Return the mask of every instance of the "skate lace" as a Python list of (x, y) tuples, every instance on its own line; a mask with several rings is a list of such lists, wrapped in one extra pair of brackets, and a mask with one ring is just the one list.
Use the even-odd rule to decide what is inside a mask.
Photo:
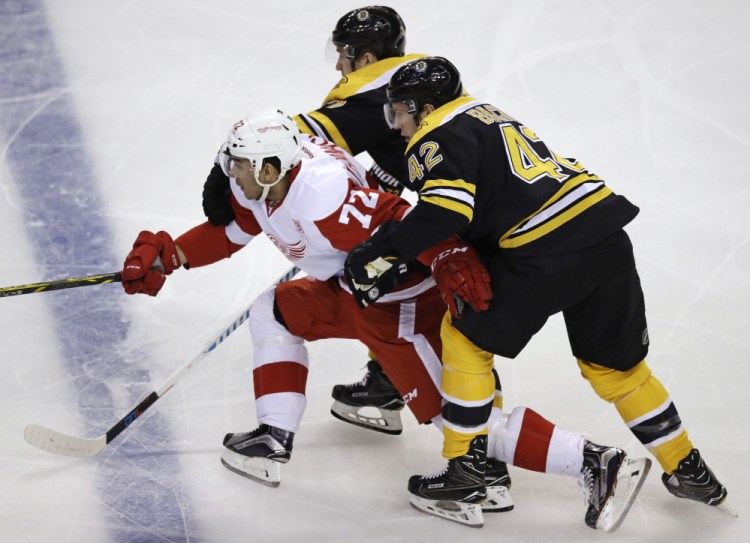
[(428, 475), (424, 475), (422, 478), (426, 480), (432, 480), (440, 477), (446, 474), (448, 470), (448, 467), (446, 467), (434, 473)]
[(359, 387), (366, 387), (369, 379), (370, 373), (368, 370), (360, 381), (353, 383), (347, 384), (344, 386), (348, 389), (353, 389)]
[(584, 504), (588, 506), (591, 503), (591, 499), (594, 494), (594, 474), (590, 467), (584, 466), (581, 471), (581, 474), (578, 479), (578, 484), (582, 491), (584, 498)]

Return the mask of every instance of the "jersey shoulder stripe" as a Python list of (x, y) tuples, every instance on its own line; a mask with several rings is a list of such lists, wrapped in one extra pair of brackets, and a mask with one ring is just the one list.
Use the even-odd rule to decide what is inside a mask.
[(319, 111), (314, 111), (305, 115), (309, 124), (316, 127), (314, 134), (334, 143), (345, 150), (347, 153), (352, 154), (350, 147), (337, 126), (329, 117)]
[(330, 141), (330, 135), (312, 118), (307, 114), (298, 114), (293, 117), (301, 133), (320, 137)]
[(417, 131), (408, 143), (406, 153), (415, 145), (426, 137), (431, 132), (437, 128), (446, 124), (457, 116), (471, 108), (486, 103), (469, 96), (462, 96), (442, 106), (431, 113), (422, 120)]
[(384, 59), (353, 72), (341, 78), (337, 84), (329, 93), (323, 101), (323, 106), (335, 100), (345, 100), (357, 94), (360, 94), (386, 85), (395, 71), (405, 63), (419, 58), (423, 58), (427, 55), (417, 54), (412, 54), (401, 57), (393, 57)]

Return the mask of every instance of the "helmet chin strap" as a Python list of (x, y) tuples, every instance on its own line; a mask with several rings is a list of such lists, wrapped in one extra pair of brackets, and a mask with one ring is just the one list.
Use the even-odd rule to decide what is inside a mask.
[(254, 178), (258, 186), (259, 186), (264, 190), (258, 199), (259, 202), (264, 202), (269, 194), (270, 189), (279, 183), (283, 178), (286, 173), (286, 170), (280, 172), (279, 176), (274, 182), (267, 184), (260, 182), (259, 177), (259, 170), (256, 169), (253, 173), (254, 173)]

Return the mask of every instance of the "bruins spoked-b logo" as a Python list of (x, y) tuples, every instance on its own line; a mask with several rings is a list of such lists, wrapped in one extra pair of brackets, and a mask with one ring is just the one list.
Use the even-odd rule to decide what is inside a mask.
[(360, 10), (356, 15), (356, 19), (361, 22), (366, 21), (369, 17), (369, 12), (366, 10)]
[(427, 63), (424, 61), (418, 61), (414, 66), (415, 71), (422, 73), (426, 71), (427, 67)]

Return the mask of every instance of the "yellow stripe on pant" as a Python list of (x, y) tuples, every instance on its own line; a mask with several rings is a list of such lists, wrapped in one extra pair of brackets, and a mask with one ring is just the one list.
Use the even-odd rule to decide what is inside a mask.
[(666, 472), (670, 473), (676, 469), (679, 462), (689, 454), (693, 446), (683, 426), (675, 406), (661, 382), (653, 376), (650, 369), (644, 360), (628, 371), (619, 371), (578, 359), (578, 363), (582, 374), (590, 383), (596, 393), (605, 400), (615, 405), (621, 417), (641, 443), (648, 448)]
[(452, 325), (450, 315), (447, 311), (441, 326), (441, 336), (443, 353), (442, 392), (446, 403), (443, 407), (444, 429), (444, 439), (443, 456), (448, 459), (463, 455), (468, 452), (470, 442), (476, 435), (487, 435), (487, 419), (495, 398), (495, 378), (492, 372), (494, 360), (493, 354), (479, 348), (470, 341)]

